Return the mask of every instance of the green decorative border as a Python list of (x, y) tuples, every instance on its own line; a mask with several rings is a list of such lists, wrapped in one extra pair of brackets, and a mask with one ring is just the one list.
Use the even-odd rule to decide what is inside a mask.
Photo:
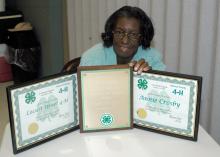
[[(84, 99), (84, 79), (83, 74), (90, 73), (97, 73), (97, 71), (100, 72), (118, 71), (122, 71), (127, 72), (129, 73), (129, 89), (128, 91), (130, 96), (131, 83), (130, 74), (130, 70), (131, 69), (113, 69), (109, 70), (102, 70), (82, 71), (81, 74), (81, 81), (82, 89), (81, 93), (82, 97), (82, 114), (83, 112), (82, 116), (83, 126), (83, 130), (91, 131), (94, 130), (103, 129), (107, 129), (112, 128), (110, 129), (123, 128), (129, 127), (131, 122), (130, 123), (131, 116), (129, 111), (129, 118), (128, 125), (123, 125), (112, 127), (111, 126), (107, 127), (90, 128), (87, 128), (85, 125), (85, 114), (84, 110), (85, 112)], [(130, 103), (130, 99), (129, 97), (129, 102), (128, 102), (130, 105), (131, 101)], [(130, 112), (131, 108), (129, 105), (129, 110)]]
[(44, 82), (39, 83), (39, 85), (32, 85), (28, 87), (26, 87), (21, 90), (17, 90), (15, 91), (13, 96), (15, 99), (14, 108), (15, 108), (13, 112), (15, 113), (16, 117), (15, 121), (14, 121), (16, 128), (15, 126), (16, 132), (16, 137), (19, 137), (15, 139), (17, 139), (18, 147), (22, 147), (28, 145), (32, 144), (30, 143), (35, 143), (42, 140), (63, 132), (70, 129), (75, 126), (76, 126), (78, 122), (77, 111), (77, 103), (78, 102), (74, 101), (74, 108), (73, 106), (74, 112), (74, 122), (72, 122), (63, 126), (61, 126), (57, 128), (44, 133), (35, 137), (25, 140), (23, 140), (21, 130), (21, 125), (20, 108), (18, 98), (20, 94), (23, 94), (30, 91), (31, 90), (35, 90), (48, 87), (53, 85), (61, 83), (67, 81), (71, 80), (73, 83), (72, 82), (73, 88), (73, 99), (74, 97), (76, 101), (77, 100), (76, 83), (76, 75), (72, 75), (67, 77), (58, 79), (59, 80), (54, 80), (48, 83), (49, 82), (44, 83)]
[(171, 80), (171, 76), (166, 76), (166, 78), (160, 76), (158, 77), (151, 75), (153, 74), (147, 75), (140, 75), (134, 74), (134, 77), (139, 78), (143, 78), (151, 80), (166, 82), (170, 83), (190, 86), (190, 95), (189, 106), (188, 115), (188, 119), (187, 130), (183, 129), (171, 127), (168, 126), (155, 123), (148, 122), (141, 120), (135, 119), (134, 117), (134, 123), (144, 126), (148, 126), (151, 128), (161, 130), (168, 132), (190, 136), (190, 137), (194, 135), (191, 135), (193, 130), (192, 131), (193, 119), (193, 113), (197, 110), (195, 109), (194, 108), (194, 104), (196, 103), (193, 99), (193, 98), (195, 95), (195, 94), (194, 90), (196, 86), (195, 81), (194, 82), (192, 81), (179, 80), (174, 77), (173, 76)]

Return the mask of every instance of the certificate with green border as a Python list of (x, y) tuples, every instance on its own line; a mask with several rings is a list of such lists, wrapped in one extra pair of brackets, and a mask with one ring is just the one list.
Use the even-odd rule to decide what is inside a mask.
[(7, 89), (10, 120), (12, 136), (13, 150), (15, 154), (47, 141), (71, 131), (77, 128), (78, 124), (78, 103), (77, 99), (78, 95), (77, 90), (77, 74), (59, 74), (57, 75), (51, 76), (32, 82), (26, 83), (22, 85), (8, 87)]
[(79, 106), (80, 131), (83, 132), (102, 131), (122, 129), (127, 129), (132, 128), (133, 121), (132, 116), (132, 74), (131, 70), (128, 65), (118, 65), (114, 66), (100, 66), (80, 67), (78, 68)]
[(200, 105), (201, 87), (202, 78), (198, 76), (194, 76), (174, 73), (166, 72), (152, 71), (147, 73), (142, 73), (142, 75), (138, 75), (134, 73), (133, 87), (134, 97), (133, 95), (134, 111), (134, 123), (137, 127), (169, 135), (187, 139), (196, 141), (198, 132), (199, 112)]

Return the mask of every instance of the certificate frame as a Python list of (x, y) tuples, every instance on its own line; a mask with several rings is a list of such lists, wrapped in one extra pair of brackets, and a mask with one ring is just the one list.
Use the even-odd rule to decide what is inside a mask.
[[(134, 74), (134, 82), (133, 86), (134, 92), (134, 127), (154, 132), (171, 136), (185, 139), (193, 141), (197, 141), (200, 110), (200, 106), (202, 85), (202, 77), (198, 76), (189, 75), (170, 72), (166, 72), (151, 70), (150, 71), (141, 75)], [(140, 92), (140, 90), (143, 90), (144, 80), (146, 80), (146, 90), (149, 89), (149, 90), (144, 92)]]
[[(10, 122), (13, 152), (15, 154), (19, 153), (44, 143), (71, 132), (79, 128), (78, 111), (78, 102), (77, 79), (77, 75), (73, 73), (65, 72), (62, 73), (44, 77), (33, 81), (29, 81), (24, 83), (7, 87), (7, 93), (9, 113), (9, 118)], [(71, 94), (72, 98), (66, 98)], [(69, 108), (72, 111), (68, 111)], [(59, 97), (55, 97), (58, 95)]]
[[(132, 102), (133, 98), (132, 89), (133, 74), (131, 68), (127, 65), (107, 65), (103, 66), (84, 66), (78, 67), (77, 72), (78, 80), (79, 102), (79, 110), (80, 132), (82, 133), (86, 132), (107, 131), (129, 129), (133, 129), (133, 107)], [(120, 82), (124, 81), (121, 91), (120, 89), (118, 93), (123, 93), (122, 90), (127, 94), (122, 94), (123, 99), (127, 103), (121, 103), (123, 107), (118, 107), (121, 112), (121, 118), (119, 111), (116, 111), (115, 103), (108, 103), (111, 101), (103, 101), (103, 103), (97, 102), (99, 96), (90, 94), (97, 92), (93, 92), (89, 93), (85, 86), (94, 83), (98, 83), (94, 88), (88, 87), (95, 91), (99, 91), (103, 97), (108, 99), (105, 91), (100, 92), (99, 90), (104, 90), (100, 88), (104, 85), (98, 84), (102, 81), (102, 84), (104, 79), (108, 80), (108, 84), (111, 84), (112, 81), (117, 84), (115, 87), (121, 86)], [(107, 120), (108, 119), (110, 123), (109, 125), (105, 125), (102, 120), (102, 118)], [(116, 91), (110, 91), (106, 89), (107, 93), (112, 93)], [(115, 97), (110, 94), (110, 97), (114, 100)], [(121, 77), (127, 78), (125, 80), (121, 79)], [(113, 78), (108, 79), (107, 75)], [(108, 106), (115, 106), (113, 107), (106, 107)], [(93, 100), (94, 97), (97, 100)], [(93, 108), (90, 106), (96, 106)], [(101, 109), (103, 111), (97, 111)], [(94, 110), (91, 112), (89, 111)], [(121, 99), (118, 100), (121, 101)], [(94, 119), (92, 120), (89, 119)]]

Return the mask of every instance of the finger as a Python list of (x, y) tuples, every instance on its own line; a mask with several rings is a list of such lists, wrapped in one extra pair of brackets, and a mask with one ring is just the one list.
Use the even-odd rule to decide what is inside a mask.
[(140, 66), (145, 63), (145, 60), (144, 59), (140, 59), (134, 66), (134, 71), (138, 71)]
[(148, 65), (145, 61), (143, 64), (141, 64), (139, 68), (137, 73), (140, 74), (147, 69), (148, 71)]
[(145, 72), (151, 69), (151, 68), (148, 63), (147, 61), (146, 63), (146, 67), (144, 67), (143, 71), (145, 71)]
[(148, 70), (152, 70), (152, 67), (150, 66), (148, 66), (144, 68), (143, 71), (147, 72)]
[(134, 60), (130, 62), (129, 65), (130, 67), (134, 67), (134, 65), (138, 62)]

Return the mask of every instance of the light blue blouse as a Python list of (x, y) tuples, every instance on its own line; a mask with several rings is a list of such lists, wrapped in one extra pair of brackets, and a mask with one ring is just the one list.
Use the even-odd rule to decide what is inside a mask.
[[(102, 43), (100, 43), (85, 51), (81, 57), (80, 66), (87, 66), (106, 65), (115, 65), (117, 64), (116, 55), (112, 46), (108, 48), (104, 47)], [(143, 49), (142, 46), (140, 46), (137, 51), (132, 60), (136, 60), (137, 61), (143, 58), (144, 59), (145, 59), (152, 68), (154, 70), (165, 70), (165, 66), (163, 62), (162, 61), (162, 56), (156, 49), (152, 48)]]

